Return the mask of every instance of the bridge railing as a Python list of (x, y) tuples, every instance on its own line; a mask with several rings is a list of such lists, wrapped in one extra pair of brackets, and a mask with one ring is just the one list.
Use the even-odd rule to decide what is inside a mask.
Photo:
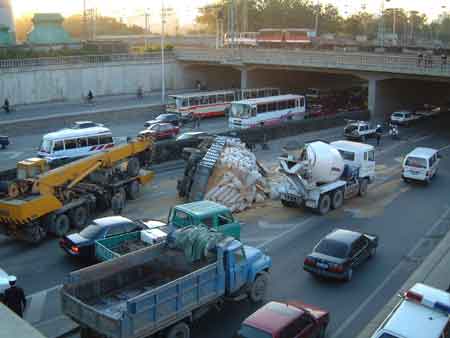
[[(92, 65), (116, 62), (134, 62), (161, 63), (161, 55), (158, 51), (153, 53), (133, 54), (116, 54), (94, 55), (64, 56), (54, 57), (32, 58), (10, 59), (0, 60), (0, 71), (17, 70), (51, 66), (76, 65), (81, 65), (92, 64)], [(167, 52), (167, 61), (173, 61), (173, 52)]]
[(222, 49), (218, 50), (210, 49), (179, 49), (175, 51), (176, 59), (182, 61), (218, 63), (223, 64), (266, 65), (310, 67), (367, 71), (410, 74), (415, 75), (446, 76), (450, 76), (450, 67), (446, 64), (443, 65), (440, 56), (433, 56), (430, 63), (425, 64), (425, 59), (420, 62), (416, 55), (396, 55), (344, 52), (320, 51), (273, 49), (262, 49), (242, 48), (240, 49)]

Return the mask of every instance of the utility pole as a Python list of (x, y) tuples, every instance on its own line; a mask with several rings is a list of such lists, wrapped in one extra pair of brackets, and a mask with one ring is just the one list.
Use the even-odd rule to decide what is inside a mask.
[(216, 49), (223, 47), (224, 31), (224, 15), (223, 8), (219, 8), (217, 12), (216, 25)]
[(384, 33), (385, 28), (384, 21), (384, 1), (386, 0), (381, 0), (381, 16), (379, 22), (378, 33), (380, 41), (381, 39), (380, 44), (383, 49), (384, 48), (385, 32)]
[(242, 7), (241, 5), (242, 11), (242, 23), (241, 32), (248, 32), (248, 0), (241, 0), (242, 2)]
[(87, 36), (87, 19), (86, 4), (86, 0), (83, 0), (83, 27), (82, 38), (86, 40), (88, 39)]
[(166, 20), (167, 16), (171, 10), (170, 8), (166, 8), (164, 4), (164, 0), (161, 0), (161, 61), (162, 65), (161, 70), (161, 100), (164, 105), (166, 97), (165, 72), (165, 28)]
[(314, 29), (316, 37), (318, 37), (318, 29), (319, 23), (320, 7), (320, 0), (317, 0), (316, 6), (315, 25)]

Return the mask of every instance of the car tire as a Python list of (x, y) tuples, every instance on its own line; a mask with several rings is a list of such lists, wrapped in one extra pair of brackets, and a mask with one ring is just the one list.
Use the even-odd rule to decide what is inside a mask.
[(410, 179), (406, 178), (407, 177), (402, 176), (403, 181), (406, 183), (410, 183)]
[(372, 247), (369, 252), (369, 259), (373, 258), (376, 254), (377, 249), (376, 247)]
[(317, 209), (317, 210), (320, 215), (324, 215), (326, 214), (330, 211), (331, 207), (331, 199), (329, 194), (324, 194), (320, 197), (319, 201), (319, 205)]
[(342, 189), (337, 189), (332, 195), (331, 208), (334, 209), (338, 209), (342, 207), (344, 200), (344, 193)]
[(361, 142), (366, 142), (366, 137), (367, 136), (363, 135), (361, 137)]
[(295, 202), (289, 201), (282, 199), (281, 200), (281, 204), (285, 207), (290, 208), (294, 208), (296, 206)]
[(58, 237), (62, 237), (68, 233), (70, 229), (70, 221), (69, 217), (65, 214), (61, 214), (56, 216), (55, 220), (52, 225), (48, 230), (53, 234)]
[(363, 197), (367, 194), (368, 186), (368, 181), (367, 179), (363, 179), (360, 184), (359, 191), (359, 196)]
[(353, 269), (350, 268), (347, 272), (345, 277), (345, 281), (348, 282), (350, 282), (352, 280), (353, 274)]
[(256, 276), (255, 280), (251, 285), (248, 294), (250, 301), (254, 303), (259, 303), (263, 301), (265, 299), (268, 287), (269, 280), (268, 275), (266, 272), (262, 272)]
[(320, 329), (318, 334), (317, 337), (318, 338), (325, 338), (326, 334), (326, 325), (323, 325)]
[(87, 224), (88, 218), (88, 211), (86, 207), (84, 206), (80, 206), (72, 210), (69, 215), (72, 227), (77, 229), (81, 229), (82, 228)]
[(190, 338), (190, 329), (189, 325), (184, 322), (180, 322), (173, 326), (167, 331), (166, 338)]

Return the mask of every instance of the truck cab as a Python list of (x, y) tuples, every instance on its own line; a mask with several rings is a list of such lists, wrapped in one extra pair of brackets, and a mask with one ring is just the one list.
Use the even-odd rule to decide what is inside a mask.
[(377, 133), (381, 133), (381, 126), (377, 125), (376, 127), (372, 126), (366, 121), (348, 121), (348, 122), (344, 129), (344, 135), (347, 139), (356, 140), (360, 140), (364, 142), (367, 138), (374, 136)]
[(168, 220), (169, 228), (180, 229), (188, 226), (197, 225), (205, 226), (211, 229), (214, 229), (238, 240), (240, 239), (241, 226), (240, 222), (236, 221), (228, 208), (218, 203), (204, 200), (176, 206), (171, 209)]
[(338, 150), (341, 155), (343, 159), (345, 164), (359, 169), (359, 178), (368, 178), (371, 183), (375, 177), (375, 151), (374, 147), (370, 145), (357, 142), (347, 141), (336, 141), (331, 143), (332, 146)]

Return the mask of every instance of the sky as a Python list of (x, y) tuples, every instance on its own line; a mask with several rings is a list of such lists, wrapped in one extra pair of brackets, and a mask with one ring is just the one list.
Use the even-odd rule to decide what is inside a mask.
[[(125, 2), (122, 0), (86, 0), (88, 8), (95, 7), (99, 8), (99, 12), (103, 15), (128, 18), (127, 22), (143, 22), (143, 13), (146, 11), (150, 12), (151, 22), (159, 22), (160, 0), (147, 0), (146, 3), (142, 0), (128, 0)], [(41, 12), (59, 12), (66, 16), (75, 13), (81, 13), (83, 6), (83, 0), (11, 0), (15, 16), (21, 16), (28, 13)], [(408, 10), (415, 10), (426, 13), (429, 17), (434, 18), (443, 11), (442, 6), (445, 6), (450, 12), (450, 0), (391, 0), (388, 2), (385, 0), (385, 8), (404, 8)], [(196, 17), (198, 8), (215, 1), (211, 0), (164, 0), (165, 6), (173, 8), (177, 15), (181, 25), (192, 23)], [(339, 7), (342, 14), (350, 14), (359, 10), (365, 5), (368, 11), (376, 13), (380, 12), (381, 4), (382, 0), (314, 0), (312, 1), (329, 2)]]

